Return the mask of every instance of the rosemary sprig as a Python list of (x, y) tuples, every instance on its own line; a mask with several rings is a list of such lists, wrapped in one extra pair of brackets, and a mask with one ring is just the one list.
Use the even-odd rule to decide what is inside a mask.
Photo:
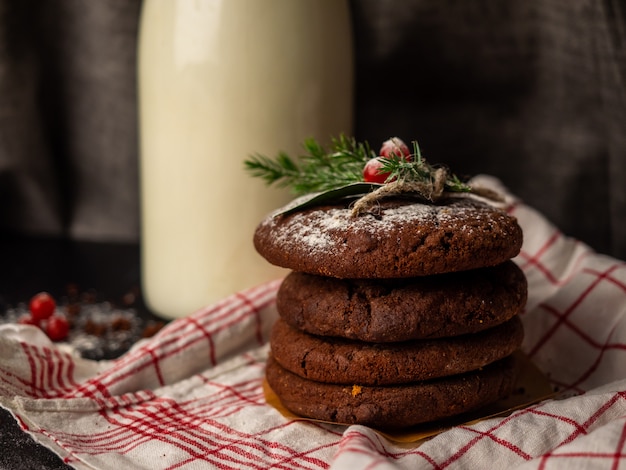
[[(244, 162), (246, 169), (254, 176), (263, 178), (267, 184), (282, 187), (289, 187), (297, 195), (309, 195), (280, 213), (297, 211), (309, 206), (353, 196), (360, 197), (353, 205), (352, 212), (354, 216), (366, 213), (382, 198), (393, 196), (413, 196), (434, 203), (447, 192), (472, 193), (496, 201), (503, 201), (502, 196), (487, 188), (474, 187), (464, 182), (445, 167), (429, 165), (422, 155), (417, 142), (413, 142), (413, 153), (409, 155), (397, 155), (393, 149), (388, 156), (378, 156), (371, 149), (367, 142), (359, 143), (354, 139), (343, 135), (333, 139), (328, 151), (313, 139), (306, 140), (303, 146), (306, 153), (295, 160), (282, 151), (274, 159), (257, 154)], [(365, 165), (375, 157), (381, 162), (379, 173), (387, 174), (385, 182), (381, 183), (364, 181), (363, 170)]]
[[(265, 180), (267, 184), (279, 187), (288, 187), (297, 195), (329, 191), (363, 181), (363, 167), (370, 159), (378, 157), (367, 142), (359, 143), (355, 139), (343, 135), (332, 139), (330, 149), (326, 149), (313, 139), (307, 139), (303, 145), (305, 153), (295, 160), (282, 151), (274, 159), (258, 154), (243, 162), (252, 176), (259, 177)], [(423, 157), (417, 142), (413, 142), (413, 153), (409, 159), (392, 153), (389, 157), (378, 156), (382, 164), (380, 172), (389, 174), (386, 182), (398, 180), (408, 183), (423, 183), (433, 181), (437, 168), (427, 163)], [(447, 173), (445, 183), (445, 191), (467, 192), (471, 189), (454, 174)]]
[(273, 159), (263, 155), (256, 154), (244, 162), (246, 168), (252, 176), (259, 177), (265, 180), (267, 184), (279, 187), (288, 187), (297, 195), (328, 191), (353, 183), (362, 181), (362, 170), (365, 163), (376, 156), (367, 143), (358, 143), (355, 139), (343, 135), (332, 139), (330, 149), (326, 149), (314, 139), (305, 140), (303, 146), (306, 154), (299, 156), (297, 161), (282, 151)]

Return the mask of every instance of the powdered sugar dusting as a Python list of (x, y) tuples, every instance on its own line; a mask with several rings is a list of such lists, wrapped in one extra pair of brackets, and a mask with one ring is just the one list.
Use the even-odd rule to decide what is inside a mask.
[[(493, 218), (495, 208), (474, 200), (458, 198), (443, 205), (436, 205), (414, 202), (387, 207), (381, 206), (378, 211), (354, 218), (349, 207), (326, 208), (322, 210), (302, 211), (290, 215), (287, 220), (269, 218), (263, 223), (272, 225), (270, 229), (276, 244), (280, 246), (290, 242), (306, 246), (309, 253), (327, 252), (338, 249), (338, 240), (349, 234), (367, 233), (370, 238), (379, 238), (389, 231), (410, 229), (419, 231), (423, 228), (436, 227), (442, 224), (454, 222), (457, 226), (457, 230), (473, 232), (477, 222), (486, 217)], [(457, 224), (463, 220), (467, 223)]]

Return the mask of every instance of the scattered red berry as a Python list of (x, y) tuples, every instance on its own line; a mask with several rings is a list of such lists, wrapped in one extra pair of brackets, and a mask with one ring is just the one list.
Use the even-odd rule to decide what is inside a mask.
[(39, 322), (36, 321), (31, 314), (26, 314), (21, 316), (18, 320), (19, 325), (20, 324), (27, 325), (39, 326)]
[(379, 172), (383, 164), (379, 158), (373, 158), (366, 163), (363, 170), (363, 181), (371, 183), (384, 183), (389, 175), (389, 173), (385, 172)]
[(400, 139), (396, 137), (392, 137), (383, 143), (380, 150), (379, 155), (387, 158), (391, 158), (392, 154), (399, 158), (405, 157), (405, 159), (410, 160), (411, 153), (407, 145)]
[(29, 305), (29, 309), (34, 320), (37, 322), (50, 318), (54, 312), (56, 307), (56, 303), (53, 297), (46, 292), (40, 292), (31, 298)]
[(64, 316), (58, 315), (54, 315), (48, 318), (45, 328), (45, 332), (52, 341), (61, 341), (67, 338), (69, 332), (70, 326), (68, 320)]

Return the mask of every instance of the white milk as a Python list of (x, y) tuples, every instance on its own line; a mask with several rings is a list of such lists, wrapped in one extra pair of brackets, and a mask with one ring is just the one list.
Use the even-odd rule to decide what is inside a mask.
[(352, 46), (348, 2), (341, 0), (145, 0), (142, 14), (139, 49), (140, 154), (142, 227), (142, 287), (148, 306), (156, 313), (167, 318), (181, 317), (237, 291), (282, 276), (287, 272), (271, 266), (255, 252), (252, 242), (254, 228), (267, 213), (291, 199), (291, 193), (270, 188), (244, 171), (243, 160), (257, 152), (273, 157), (281, 150), (293, 155), (302, 153), (302, 141), (310, 136), (328, 144), (329, 137), (352, 132)]

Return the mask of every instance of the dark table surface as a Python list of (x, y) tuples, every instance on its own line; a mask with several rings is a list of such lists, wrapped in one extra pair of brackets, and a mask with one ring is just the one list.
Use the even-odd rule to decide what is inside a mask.
[[(140, 254), (138, 244), (81, 242), (73, 242), (59, 239), (27, 238), (0, 234), (0, 315), (4, 315), (8, 309), (22, 302), (27, 302), (36, 292), (47, 291), (58, 299), (67, 294), (69, 286), (82, 292), (87, 292), (98, 301), (109, 302), (129, 308), (145, 323), (159, 321), (143, 303), (140, 293)], [(69, 469), (56, 454), (38, 444), (28, 435), (21, 430), (9, 412), (0, 407), (0, 469), (14, 470), (27, 469)], [(123, 350), (114, 352), (121, 355)]]

